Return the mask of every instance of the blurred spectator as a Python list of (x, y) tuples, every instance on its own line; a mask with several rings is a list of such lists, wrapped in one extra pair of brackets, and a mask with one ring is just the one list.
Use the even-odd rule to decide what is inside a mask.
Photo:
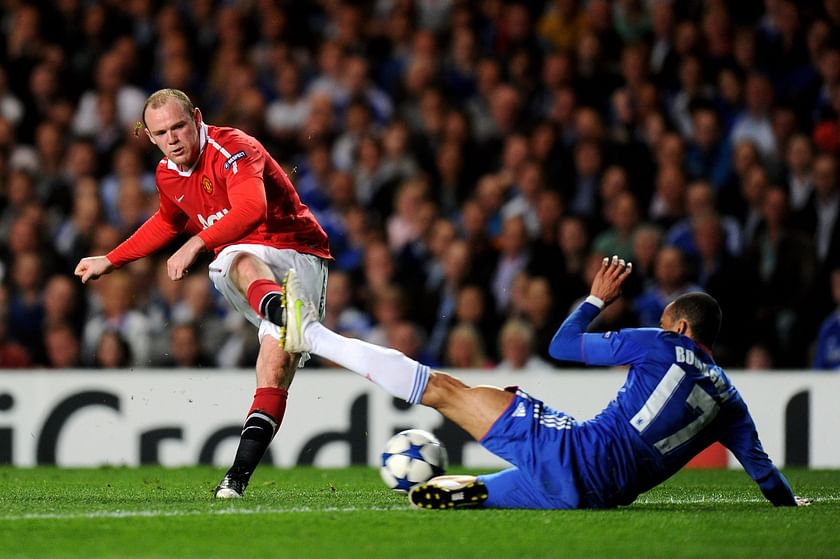
[(796, 366), (804, 360), (804, 347), (795, 352), (791, 345), (797, 320), (796, 310), (805, 304), (805, 297), (814, 280), (817, 262), (813, 243), (803, 235), (789, 228), (787, 222), (789, 211), (786, 193), (782, 188), (774, 187), (767, 191), (762, 204), (763, 223), (761, 232), (757, 235), (745, 256), (748, 268), (757, 271), (758, 281), (753, 290), (757, 295), (757, 323), (765, 329), (765, 334), (775, 340), (785, 360), (780, 364)]
[[(814, 158), (813, 147), (807, 136), (803, 134), (796, 134), (787, 144), (785, 161), (787, 168), (786, 181), (793, 219), (796, 219), (809, 202), (813, 192), (813, 166)], [(807, 218), (802, 217), (797, 222)], [(799, 223), (800, 228), (805, 223)]]
[(775, 368), (775, 362), (770, 348), (766, 345), (758, 343), (750, 347), (747, 352), (743, 367), (748, 371), (765, 372)]
[(276, 71), (276, 83), (275, 88), (279, 96), (267, 105), (266, 112), (266, 122), (267, 130), (275, 141), (285, 146), (294, 141), (299, 130), (303, 127), (309, 112), (309, 101), (303, 94), (303, 81), (298, 68), (293, 62), (285, 62)]
[(572, 191), (566, 194), (567, 202), (572, 213), (585, 218), (596, 223), (600, 212), (598, 205), (598, 187), (602, 163), (602, 158), (599, 145), (594, 141), (584, 141), (576, 144), (574, 152), (575, 181), (572, 187)]
[(546, 278), (538, 276), (528, 279), (523, 304), (524, 317), (533, 326), (535, 350), (544, 359), (549, 360), (548, 349), (549, 344), (560, 322), (560, 318), (557, 314), (556, 300), (551, 285)]
[(551, 364), (534, 354), (534, 331), (528, 323), (520, 319), (510, 319), (503, 325), (499, 334), (498, 344), (501, 360), (497, 365), (497, 369), (504, 370), (526, 371), (533, 370), (545, 370), (551, 368)]
[(44, 309), (41, 293), (43, 278), (43, 265), (40, 255), (34, 252), (22, 252), (14, 256), (10, 272), (11, 280), (11, 288), (8, 300), (8, 320), (14, 327), (10, 335), (17, 341), (24, 346), (29, 354), (34, 356), (43, 354), (41, 330), (43, 325)]
[[(182, 358), (186, 359), (188, 353), (192, 355), (191, 359), (204, 363), (212, 358), (219, 349), (223, 347), (228, 335), (224, 319), (226, 313), (216, 305), (211, 282), (202, 274), (187, 277), (183, 282), (183, 296), (172, 309), (172, 322), (176, 325), (186, 325), (191, 329), (195, 331), (198, 348), (194, 351), (187, 352), (179, 358), (172, 350), (170, 353), (176, 361)], [(182, 332), (178, 335), (186, 339), (190, 336), (190, 332)], [(177, 341), (175, 332), (170, 332), (172, 341)], [(158, 356), (152, 355), (153, 360)]]
[(398, 253), (408, 244), (417, 240), (422, 232), (418, 226), (417, 220), (420, 216), (420, 207), (426, 193), (425, 182), (418, 180), (412, 180), (402, 184), (395, 195), (394, 212), (388, 219), (386, 225), (390, 248), (393, 253)]
[(837, 305), (833, 312), (823, 321), (820, 327), (816, 343), (816, 348), (813, 360), (813, 369), (832, 370), (840, 369), (840, 268), (836, 268), (831, 273), (831, 292), (834, 303)]
[(481, 339), (482, 345), (488, 355), (493, 358), (497, 330), (496, 317), (489, 297), (479, 285), (473, 284), (468, 284), (461, 287), (458, 292), (454, 316), (454, 324), (468, 324), (474, 327)]
[(713, 105), (709, 103), (697, 103), (691, 108), (692, 128), (691, 140), (687, 146), (686, 155), (686, 170), (691, 179), (701, 179), (709, 181), (718, 193), (730, 182), (732, 151), (732, 145), (722, 136), (719, 116)]
[(409, 321), (398, 321), (390, 326), (387, 333), (387, 346), (395, 349), (403, 353), (407, 356), (430, 366), (436, 366), (438, 363), (435, 358), (424, 351), (424, 347), (425, 341), (423, 333), (420, 327)]
[(648, 224), (642, 224), (637, 229), (634, 237), (633, 252), (631, 259), (633, 266), (633, 274), (639, 284), (643, 285), (652, 280), (653, 276), (655, 258), (663, 242), (663, 235), (661, 229), (655, 226)]
[[(148, 366), (150, 353), (150, 326), (148, 318), (140, 311), (134, 308), (134, 290), (128, 272), (119, 271), (106, 276), (101, 283), (101, 310), (86, 322), (83, 335), (83, 360), (89, 363), (94, 363), (102, 344), (101, 340), (107, 333), (122, 340), (130, 350), (127, 356), (122, 352), (119, 359), (112, 359), (114, 350), (112, 346), (106, 348), (108, 355), (107, 366), (112, 367), (125, 366), (114, 364), (126, 362), (136, 367)], [(111, 344), (114, 340), (105, 343)]]
[(80, 296), (80, 290), (75, 279), (65, 275), (54, 275), (47, 279), (43, 292), (44, 325), (47, 327), (52, 324), (68, 324), (76, 333), (80, 332), (83, 324), (84, 316), (83, 300)]
[[(685, 198), (685, 205), (686, 217), (674, 224), (666, 235), (665, 242), (678, 247), (688, 257), (692, 259), (696, 258), (698, 251), (692, 230), (694, 218), (698, 215), (715, 211), (716, 206), (713, 187), (707, 182), (703, 181), (697, 181), (688, 185)], [(734, 217), (728, 216), (723, 216), (718, 219), (724, 232), (725, 251), (736, 257), (742, 253), (742, 243), (740, 225)]]
[(100, 184), (99, 192), (108, 222), (116, 224), (120, 222), (120, 198), (123, 181), (134, 179), (139, 180), (143, 192), (150, 195), (156, 194), (156, 188), (153, 174), (145, 170), (142, 151), (131, 144), (125, 144), (114, 151), (112, 163), (112, 172), (105, 175)]
[(660, 249), (656, 255), (654, 267), (654, 283), (647, 287), (636, 300), (634, 310), (638, 316), (640, 325), (644, 327), (658, 327), (662, 312), (668, 304), (681, 295), (689, 292), (702, 290), (699, 286), (690, 282), (684, 256), (678, 248), (666, 246)]
[(7, 120), (13, 126), (17, 126), (24, 116), (24, 106), (20, 99), (10, 90), (9, 86), (7, 73), (4, 68), (0, 67), (0, 116)]
[(366, 341), (381, 346), (387, 346), (388, 332), (395, 324), (405, 319), (406, 309), (406, 302), (404, 294), (397, 286), (386, 286), (374, 293), (371, 303), (371, 313), (375, 321), (374, 326), (367, 332)]
[[(679, 88), (672, 96), (669, 103), (669, 110), (671, 119), (675, 124), (681, 135), (685, 138), (697, 137), (701, 142), (710, 131), (704, 130), (697, 136), (696, 121), (696, 113), (693, 106), (706, 101), (710, 101), (713, 95), (713, 89), (704, 83), (703, 69), (699, 57), (690, 55), (680, 59), (678, 72)], [(717, 130), (712, 138), (716, 141)]]
[(73, 131), (78, 135), (97, 137), (107, 126), (103, 119), (108, 111), (102, 111), (102, 102), (113, 103), (112, 112), (116, 119), (113, 124), (119, 132), (130, 130), (143, 110), (146, 94), (140, 89), (125, 82), (125, 64), (117, 53), (112, 51), (102, 55), (96, 63), (95, 80), (95, 87), (85, 92), (80, 99), (73, 121)]
[(510, 286), (515, 275), (521, 271), (526, 269), (530, 258), (526, 226), (523, 218), (519, 216), (514, 216), (506, 219), (503, 224), (502, 234), (499, 239), (500, 248), (498, 261), (490, 280), (491, 291), (495, 302), (495, 308), (502, 313), (508, 306), (510, 295)]
[(29, 354), (24, 346), (13, 340), (7, 337), (8, 331), (9, 319), (4, 309), (0, 311), (0, 369), (13, 369), (30, 367), (32, 363)]
[(58, 253), (68, 262), (77, 261), (87, 254), (92, 243), (96, 227), (102, 220), (104, 214), (101, 201), (98, 194), (96, 180), (90, 177), (85, 177), (76, 182), (72, 213), (58, 227), (55, 233), (54, 246)]
[(735, 120), (730, 136), (732, 143), (736, 144), (743, 140), (748, 140), (754, 143), (764, 158), (770, 158), (776, 155), (778, 147), (776, 139), (774, 135), (770, 118), (770, 112), (773, 101), (773, 88), (767, 77), (754, 71), (747, 78), (745, 86), (745, 110)]
[(549, 42), (553, 48), (559, 51), (571, 50), (577, 43), (588, 23), (586, 13), (580, 6), (578, 0), (551, 0), (537, 23), (538, 33), (543, 40)]
[(342, 270), (331, 270), (329, 276), (326, 294), (326, 314), (323, 323), (330, 329), (345, 336), (357, 338), (367, 338), (371, 325), (371, 318), (364, 312), (353, 306), (353, 286), (350, 276)]
[(170, 330), (170, 343), (169, 358), (162, 361), (162, 366), (172, 368), (202, 368), (215, 366), (215, 362), (202, 348), (201, 339), (204, 337), (197, 323), (193, 322), (180, 322), (173, 325)]
[(447, 248), (442, 257), (443, 280), (434, 292), (427, 295), (426, 309), (433, 309), (434, 314), (429, 318), (430, 332), (427, 348), (430, 354), (437, 357), (442, 357), (447, 335), (452, 322), (457, 304), (457, 294), (459, 289), (469, 277), (471, 270), (471, 254), (469, 244), (463, 240), (454, 240)]
[(754, 319), (755, 295), (755, 287), (758, 281), (753, 272), (739, 259), (727, 249), (724, 226), (720, 217), (711, 209), (695, 214), (691, 222), (691, 229), (696, 250), (696, 274), (697, 282), (703, 290), (717, 299), (727, 318), (718, 335), (715, 352), (716, 357), (727, 362), (739, 363), (742, 354), (750, 340), (746, 333)]
[(803, 208), (801, 222), (810, 225), (804, 230), (813, 236), (817, 257), (820, 262), (832, 265), (840, 263), (840, 187), (838, 183), (837, 161), (835, 157), (830, 155), (820, 155), (814, 160), (813, 171), (813, 178), (814, 192), (807, 205)]
[(660, 168), (656, 181), (656, 190), (650, 206), (649, 215), (653, 223), (667, 231), (685, 215), (685, 178), (679, 166), (669, 166)]
[(635, 232), (639, 221), (636, 199), (630, 192), (621, 192), (609, 203), (606, 214), (610, 228), (599, 234), (594, 240), (593, 249), (604, 254), (617, 255), (624, 260), (630, 260), (632, 256)]
[(123, 369), (131, 366), (135, 361), (132, 354), (131, 346), (119, 332), (112, 330), (104, 330), (99, 337), (96, 343), (93, 359), (93, 366), (100, 369)]
[(744, 246), (747, 247), (754, 243), (761, 227), (763, 216), (763, 202), (770, 185), (768, 178), (767, 171), (759, 165), (754, 165), (745, 174), (741, 183), (741, 194), (745, 206), (739, 217), (742, 225)]
[(444, 367), (455, 368), (483, 369), (492, 368), (493, 364), (485, 354), (479, 334), (471, 324), (457, 324), (450, 332), (447, 340), (445, 356), (443, 363)]
[(45, 355), (41, 364), (46, 367), (54, 369), (70, 369), (82, 367), (81, 354), (81, 343), (76, 330), (67, 322), (51, 322), (46, 325), (44, 332), (44, 339)]

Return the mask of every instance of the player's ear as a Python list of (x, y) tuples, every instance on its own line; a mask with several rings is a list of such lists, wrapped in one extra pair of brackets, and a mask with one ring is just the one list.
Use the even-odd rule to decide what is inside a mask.
[(148, 128), (144, 128), (145, 133), (152, 144), (157, 145), (155, 141)]
[(684, 319), (679, 319), (676, 326), (676, 332), (681, 335), (687, 335), (686, 333), (689, 329), (689, 323)]
[(198, 127), (199, 127), (202, 122), (203, 118), (200, 109), (196, 107), (194, 110), (193, 118), (197, 128)]

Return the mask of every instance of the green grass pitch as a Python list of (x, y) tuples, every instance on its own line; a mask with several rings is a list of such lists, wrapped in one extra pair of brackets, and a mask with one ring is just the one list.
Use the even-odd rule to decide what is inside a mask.
[(72, 470), (45, 468), (26, 469), (0, 468), (0, 557), (224, 557), (319, 557), (396, 558), (603, 557), (840, 557), (840, 472), (792, 470), (786, 472), (797, 493), (814, 498), (814, 504), (806, 508), (773, 509), (743, 472), (686, 470), (642, 497), (631, 507), (600, 511), (463, 510), (428, 511), (409, 508), (406, 498), (385, 488), (374, 469), (260, 468), (244, 500), (215, 502), (210, 494), (223, 471), (210, 468), (169, 469), (145, 467)]

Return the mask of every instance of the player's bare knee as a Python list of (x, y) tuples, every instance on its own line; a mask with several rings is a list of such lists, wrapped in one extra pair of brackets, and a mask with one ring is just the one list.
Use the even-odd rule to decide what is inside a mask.
[(242, 289), (246, 289), (254, 281), (258, 279), (264, 279), (272, 276), (271, 272), (267, 265), (258, 258), (251, 254), (246, 252), (238, 252), (235, 257), (230, 268), (231, 277), (235, 284)]
[(422, 404), (438, 409), (445, 407), (454, 402), (469, 389), (468, 385), (459, 379), (449, 374), (437, 371), (433, 371), (430, 376), (427, 386), (422, 399)]

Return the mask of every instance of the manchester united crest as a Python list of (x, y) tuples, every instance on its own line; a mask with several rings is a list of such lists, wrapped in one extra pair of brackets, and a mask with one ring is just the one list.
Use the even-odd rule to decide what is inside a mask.
[(212, 183), (208, 177), (204, 176), (201, 183), (202, 185), (203, 190), (208, 194), (212, 194), (213, 190), (213, 186)]

